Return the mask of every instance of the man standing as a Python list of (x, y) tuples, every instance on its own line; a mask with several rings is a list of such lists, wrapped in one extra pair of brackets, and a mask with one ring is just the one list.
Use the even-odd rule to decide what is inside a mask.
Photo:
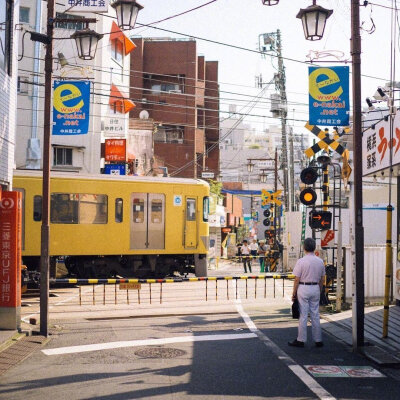
[(259, 244), (258, 253), (259, 257), (260, 269), (260, 273), (267, 272), (269, 272), (269, 267), (265, 268), (265, 259), (266, 253), (268, 250), (268, 248), (266, 244), (265, 245), (265, 241), (261, 240)]
[(304, 246), (305, 256), (299, 259), (296, 264), (293, 271), (295, 278), (292, 297), (292, 301), (297, 297), (300, 309), (300, 314), (297, 339), (293, 341), (288, 342), (289, 346), (300, 347), (304, 347), (304, 344), (307, 340), (307, 325), (308, 313), (310, 313), (312, 328), (312, 336), (317, 348), (323, 346), (321, 330), (320, 324), (319, 309), (320, 294), (324, 283), (325, 270), (323, 261), (318, 257), (314, 253), (316, 246), (315, 240), (307, 237), (304, 241)]
[(250, 248), (248, 245), (248, 244), (247, 240), (243, 240), (243, 244), (241, 247), (241, 252), (244, 269), (244, 272), (247, 273), (247, 266), (249, 267), (249, 271), (251, 274), (252, 270), (251, 267)]
[(255, 259), (257, 256), (258, 247), (257, 240), (255, 239), (253, 239), (252, 243), (249, 244), (250, 252), (252, 258), (251, 259), (251, 264), (254, 258)]

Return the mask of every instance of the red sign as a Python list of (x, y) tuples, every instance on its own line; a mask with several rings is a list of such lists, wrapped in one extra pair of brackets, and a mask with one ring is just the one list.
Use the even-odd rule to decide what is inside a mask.
[(223, 228), (220, 230), (224, 233), (231, 233), (231, 228), (229, 227), (225, 227), (227, 228)]
[(126, 160), (126, 139), (105, 139), (105, 161), (112, 162), (121, 162), (121, 161), (125, 162)]
[(326, 233), (325, 237), (321, 240), (321, 245), (322, 247), (326, 247), (330, 241), (332, 241), (334, 238), (334, 231), (332, 230), (327, 230)]
[(22, 195), (20, 192), (13, 191), (11, 192), (4, 192), (0, 201), (0, 307), (19, 307), (21, 304), (21, 249)]

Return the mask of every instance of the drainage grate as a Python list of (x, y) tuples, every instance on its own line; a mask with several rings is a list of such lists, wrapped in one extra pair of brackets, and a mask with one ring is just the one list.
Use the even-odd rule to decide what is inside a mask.
[(180, 349), (160, 347), (147, 347), (138, 350), (134, 352), (134, 354), (140, 357), (145, 358), (156, 358), (167, 359), (174, 358), (182, 356), (186, 354), (186, 351), (180, 350)]
[(14, 344), (10, 346), (0, 353), (0, 375), (4, 373), (9, 369), (16, 365), (20, 362), (26, 358), (37, 349), (41, 347), (47, 340), (44, 336), (30, 336), (29, 337), (25, 337), (19, 340)]

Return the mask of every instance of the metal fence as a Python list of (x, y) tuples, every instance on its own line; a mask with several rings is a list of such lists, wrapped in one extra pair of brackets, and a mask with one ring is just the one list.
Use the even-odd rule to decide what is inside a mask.
[[(141, 304), (143, 300), (147, 300), (151, 304), (158, 299), (161, 305), (165, 299), (166, 295), (165, 285), (174, 284), (178, 284), (177, 290), (183, 287), (179, 284), (196, 282), (203, 283), (202, 287), (196, 289), (204, 290), (201, 298), (206, 301), (213, 300), (217, 301), (221, 299), (232, 300), (242, 296), (246, 299), (250, 298), (267, 297), (267, 293), (275, 298), (277, 294), (277, 288), (276, 281), (280, 280), (282, 284), (279, 289), (285, 297), (285, 282), (294, 278), (293, 274), (275, 274), (273, 275), (257, 275), (214, 277), (185, 278), (163, 279), (54, 279), (50, 281), (51, 284), (64, 285), (74, 285), (79, 292), (78, 301), (80, 306), (88, 304), (97, 305), (101, 304), (105, 305), (111, 303), (118, 304), (123, 301), (126, 304), (136, 303)], [(185, 286), (188, 297), (192, 299), (195, 287)], [(91, 286), (92, 289), (84, 291), (83, 288)], [(124, 293), (123, 300), (121, 298), (121, 293)], [(267, 285), (268, 280), (271, 284)]]

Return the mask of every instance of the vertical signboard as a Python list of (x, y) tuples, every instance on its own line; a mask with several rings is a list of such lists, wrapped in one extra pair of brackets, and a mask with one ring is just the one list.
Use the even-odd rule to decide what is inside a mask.
[(108, 162), (121, 162), (121, 161), (125, 162), (126, 160), (126, 139), (105, 139), (105, 161)]
[(4, 192), (0, 204), (0, 282), (0, 329), (18, 329), (20, 325), (21, 289), (21, 256), (22, 194), (19, 192)]
[(309, 119), (311, 125), (338, 126), (349, 126), (349, 67), (345, 66), (339, 67), (309, 67)]
[(54, 81), (53, 102), (53, 126), (52, 135), (79, 135), (88, 133), (89, 125), (90, 97), (90, 81)]

